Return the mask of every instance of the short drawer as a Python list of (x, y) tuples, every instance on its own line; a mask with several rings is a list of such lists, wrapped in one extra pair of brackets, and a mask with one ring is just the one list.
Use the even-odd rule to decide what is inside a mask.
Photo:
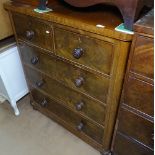
[(77, 132), (85, 134), (87, 136), (88, 136), (99, 143), (102, 143), (103, 137), (104, 132), (103, 129), (91, 123), (83, 118), (72, 111), (66, 108), (62, 105), (58, 103), (57, 103), (45, 95), (36, 90), (32, 90), (31, 92), (35, 102), (37, 102), (40, 106), (46, 110), (47, 110), (52, 113), (58, 117), (66, 123), (71, 127), (78, 131)]
[(123, 108), (122, 108), (120, 113), (119, 122), (118, 131), (126, 135), (135, 139), (141, 143), (142, 143), (151, 148), (155, 147), (154, 146), (154, 126), (153, 122), (151, 122), (135, 114), (128, 111)]
[(131, 71), (135, 72), (144, 76), (148, 77), (152, 79), (154, 79), (154, 43), (153, 39), (146, 37), (142, 36), (138, 36), (137, 39), (134, 51), (132, 58), (131, 67)]
[(42, 71), (54, 77), (56, 77), (57, 72), (56, 63), (56, 58), (51, 56), (46, 53), (48, 52), (43, 52), (45, 51), (41, 49), (33, 46), (31, 46), (22, 42), (20, 42), (19, 45), (19, 47), (21, 55), (22, 61), (23, 63), (28, 65), (34, 68)]
[(90, 118), (96, 122), (102, 124), (100, 125), (104, 125), (105, 119), (105, 105), (104, 105), (101, 103), (89, 98), (86, 96), (76, 92), (71, 89), (66, 87), (58, 82), (52, 79), (47, 76), (27, 67), (25, 67), (26, 74), (29, 82), (33, 87), (42, 90), (57, 100), (59, 100), (72, 109), (77, 112), (81, 114)]
[(69, 87), (73, 88), (79, 91), (89, 95), (101, 101), (102, 102), (106, 103), (108, 93), (109, 85), (109, 78), (108, 78), (101, 76), (96, 75), (87, 71), (81, 69), (68, 63), (66, 63), (60, 59), (56, 57), (48, 55), (44, 51), (40, 49), (35, 47), (29, 46), (25, 44), (26, 45), (21, 46), (20, 49), (22, 58), (25, 63), (30, 65), (46, 73), (51, 75), (55, 78)]
[(126, 104), (136, 109), (153, 117), (154, 117), (154, 86), (150, 84), (145, 82), (129, 76), (128, 81), (127, 79), (126, 84), (124, 90), (124, 100), (125, 104)]
[(55, 38), (55, 43), (56, 53), (61, 56), (70, 60), (86, 66), (98, 71), (102, 72), (106, 74), (110, 75), (112, 63), (113, 63), (113, 44), (105, 41), (80, 35), (69, 31), (58, 28), (54, 28)]
[(146, 147), (140, 143), (128, 137), (127, 136), (120, 133), (117, 133), (115, 138), (115, 142), (114, 149), (113, 151), (114, 155), (153, 155), (154, 153), (154, 151), (153, 150)]
[(40, 20), (39, 19), (24, 15), (20, 14), (12, 13), (12, 15), (15, 27), (16, 32), (18, 39), (21, 39), (32, 43), (43, 48), (48, 49), (53, 51), (53, 33), (51, 23)]

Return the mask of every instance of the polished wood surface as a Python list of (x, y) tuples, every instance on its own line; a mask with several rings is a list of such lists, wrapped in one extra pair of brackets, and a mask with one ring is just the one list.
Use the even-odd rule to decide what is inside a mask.
[[(127, 70), (122, 94), (121, 101), (118, 118), (115, 129), (115, 135), (113, 141), (113, 150), (114, 154), (119, 155), (129, 154), (142, 155), (140, 154), (148, 155), (148, 154), (152, 155), (154, 152), (154, 70), (154, 47), (153, 42), (155, 37), (150, 33), (154, 28), (152, 23), (153, 13), (151, 18), (150, 16), (150, 12), (140, 20), (144, 22), (140, 23), (141, 22), (136, 23), (136, 27), (137, 31), (135, 34), (130, 52)], [(148, 28), (146, 32), (146, 25), (148, 25)]]
[[(38, 48), (30, 46), (22, 45), (20, 47), (22, 50), (21, 54), (23, 58), (23, 61), (28, 64), (37, 69), (39, 69), (46, 73), (46, 74), (50, 74), (53, 78), (58, 80), (62, 83), (71, 88), (73, 88), (79, 91), (89, 95), (99, 100), (104, 103), (106, 103), (108, 90), (109, 86), (109, 78), (106, 78), (102, 76), (95, 75), (87, 71), (83, 70), (79, 68), (63, 62), (59, 59), (55, 60), (56, 58), (57, 57), (53, 57), (43, 53), (45, 53), (45, 51), (41, 50)], [(78, 79), (79, 80), (80, 77), (84, 79), (83, 80), (78, 87), (76, 83)], [(36, 58), (38, 62), (36, 64), (32, 64), (32, 60), (34, 59)], [(52, 58), (52, 62), (51, 60)]]
[[(62, 101), (60, 102), (65, 104), (64, 105), (69, 107), (73, 110), (87, 116), (96, 122), (100, 123), (103, 127), (105, 123), (105, 105), (95, 100), (91, 99), (85, 95), (77, 93), (77, 92), (63, 85), (57, 81), (44, 74), (26, 66), (25, 67), (25, 71), (29, 82), (35, 89), (35, 87), (42, 90), (51, 96), (51, 98), (54, 98), (55, 100)], [(83, 104), (80, 109), (80, 106), (79, 108), (77, 107), (80, 102), (83, 102)]]
[[(112, 63), (113, 63), (113, 50), (114, 46), (113, 44), (103, 40), (99, 40), (85, 36), (79, 35), (75, 33), (70, 32), (62, 29), (55, 28), (55, 36), (55, 43), (56, 53), (61, 56), (86, 66), (90, 67), (96, 70), (98, 70), (106, 74), (110, 75)], [(82, 49), (82, 55), (78, 58), (76, 58), (73, 54), (74, 50), (79, 48)]]
[(119, 132), (117, 132), (115, 143), (115, 148), (114, 148), (117, 153), (116, 155), (152, 155), (154, 154), (153, 150), (151, 150), (148, 148), (147, 148), (139, 143), (133, 142), (132, 138), (126, 136)]
[(132, 107), (146, 114), (152, 116), (150, 117), (154, 117), (154, 108), (153, 110), (154, 104), (154, 96), (153, 94), (154, 90), (154, 86), (151, 84), (135, 78), (130, 76), (126, 82), (126, 85), (124, 87), (124, 100), (123, 102)]
[(51, 24), (45, 21), (44, 22), (38, 19), (31, 17), (27, 17), (29, 16), (14, 13), (12, 15), (14, 19), (14, 21), (15, 27), (19, 27), (18, 28), (16, 31), (18, 38), (22, 39), (35, 44), (39, 46), (41, 46), (46, 49), (52, 50), (53, 52), (53, 43), (52, 41), (53, 33), (52, 29)]
[[(114, 30), (115, 26), (120, 23), (121, 19), (115, 12), (111, 12), (105, 9), (105, 14), (94, 10), (89, 12), (81, 11), (72, 8), (61, 4), (53, 6), (54, 11), (44, 14), (39, 14), (33, 11), (33, 7), (22, 5), (9, 3), (4, 6), (9, 10), (14, 30), (23, 64), (25, 68), (25, 73), (31, 92), (32, 103), (33, 107), (56, 121), (85, 141), (100, 151), (105, 154), (110, 152), (111, 143), (120, 96), (128, 53), (130, 46), (132, 35), (122, 33)], [(25, 33), (32, 39), (26, 39), (25, 35), (19, 35), (18, 31), (23, 28), (19, 28), (20, 22), (17, 18), (21, 19), (22, 16), (26, 16), (27, 19), (31, 21), (31, 24), (36, 26), (36, 33)], [(109, 17), (114, 18), (113, 22), (109, 19), (105, 20), (106, 26), (105, 28), (99, 28), (95, 25), (100, 21), (103, 16), (106, 19)], [(50, 102), (54, 101), (56, 107), (52, 109), (52, 106), (46, 107), (47, 101)], [(50, 28), (51, 32), (47, 37), (44, 36), (47, 29), (45, 28)], [(76, 129), (81, 130), (85, 131), (80, 132)], [(26, 26), (30, 25), (28, 22)], [(37, 25), (41, 22), (40, 26)], [(87, 14), (89, 18), (87, 20)]]
[[(154, 126), (153, 122), (147, 120), (141, 117), (140, 117), (133, 113), (123, 108), (122, 108), (120, 113), (121, 113), (120, 119), (119, 120), (119, 124), (118, 128), (119, 132), (123, 133), (128, 136), (133, 138), (140, 142), (141, 142), (145, 145), (152, 149), (153, 149), (154, 145)], [(122, 116), (124, 117), (121, 117)]]
[[(123, 17), (124, 21), (125, 28), (132, 30), (133, 26), (133, 24), (138, 17), (141, 10), (145, 5), (150, 5), (150, 2), (146, 0), (132, 0), (128, 1), (124, 0), (89, 0), (85, 1), (81, 0), (63, 0), (70, 4), (77, 7), (86, 7), (98, 4), (108, 4), (117, 6), (121, 13)], [(152, 3), (152, 8), (153, 6), (153, 1)]]
[[(98, 10), (95, 8), (91, 8), (93, 9), (89, 11), (81, 10), (76, 10), (60, 3), (57, 4), (59, 5), (52, 5), (53, 12), (42, 14), (37, 13), (32, 9), (36, 8), (31, 6), (27, 7), (23, 5), (18, 5), (15, 3), (5, 3), (5, 8), (13, 11), (16, 12), (28, 15), (49, 21), (51, 21), (55, 23), (57, 23), (68, 26), (73, 27), (78, 30), (84, 30), (88, 32), (92, 32), (100, 35), (107, 36), (111, 38), (113, 38), (125, 41), (131, 41), (133, 36), (129, 34), (122, 33), (117, 31), (115, 31), (115, 27), (122, 23), (121, 15), (119, 14), (115, 8), (112, 8), (113, 11), (107, 7), (101, 11), (102, 10)], [(99, 24), (105, 26), (104, 28), (99, 28), (95, 25)], [(68, 20), (62, 20), (62, 18), (66, 18)], [(102, 20), (105, 19), (107, 20)]]
[(139, 36), (137, 41), (136, 41), (134, 54), (133, 55), (131, 67), (131, 72), (134, 72), (143, 76), (147, 77), (151, 79), (154, 79), (154, 47), (153, 49), (154, 45), (154, 40), (151, 38), (146, 37), (142, 36)]
[[(154, 33), (154, 9), (152, 9), (149, 13), (142, 18), (137, 21), (134, 25), (134, 31), (145, 34), (146, 35), (153, 35)], [(152, 0), (150, 0), (151, 3)]]
[[(61, 118), (63, 118), (64, 121), (68, 123), (67, 124), (77, 130), (77, 132), (81, 132), (85, 134), (93, 139), (99, 143), (102, 143), (102, 139), (104, 131), (103, 130), (103, 129), (96, 126), (90, 122), (85, 120), (85, 119), (81, 117), (75, 113), (74, 113), (70, 110), (62, 106), (61, 104), (57, 103), (49, 98), (49, 97), (42, 93), (32, 88), (32, 94), (35, 102), (44, 108)], [(80, 123), (82, 123), (81, 128), (79, 127)], [(42, 102), (47, 102), (43, 104)]]

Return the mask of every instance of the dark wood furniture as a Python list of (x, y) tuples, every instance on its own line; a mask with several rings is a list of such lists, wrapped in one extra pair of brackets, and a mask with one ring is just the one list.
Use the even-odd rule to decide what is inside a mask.
[(86, 7), (98, 4), (106, 4), (115, 5), (120, 11), (122, 15), (124, 20), (124, 24), (126, 28), (132, 30), (133, 28), (133, 24), (138, 17), (141, 10), (145, 5), (150, 6), (150, 3), (152, 3), (152, 8), (153, 6), (153, 0), (149, 1), (151, 0), (63, 0), (70, 4), (77, 7)]
[[(121, 18), (114, 12), (105, 10), (99, 11), (79, 12), (60, 4), (58, 5), (53, 5), (53, 12), (42, 14), (37, 13), (33, 11), (34, 7), (29, 7), (22, 5), (17, 5), (14, 3), (6, 3), (5, 7), (9, 12), (18, 44), (27, 80), (31, 93), (33, 107), (54, 120), (79, 137), (100, 151), (104, 155), (110, 152), (112, 138), (119, 100), (127, 57), (130, 46), (132, 35), (127, 34), (115, 31), (114, 28), (122, 22)], [(102, 23), (105, 27), (103, 28), (95, 26)]]
[(154, 153), (154, 121), (154, 80), (154, 64), (153, 66), (154, 58), (154, 38), (153, 34), (154, 30), (154, 12), (152, 9), (148, 14), (141, 19), (134, 25), (135, 35), (132, 45), (132, 47), (128, 63), (128, 67), (122, 94), (120, 109), (118, 118), (116, 126), (116, 138), (114, 135), (114, 144), (113, 151), (115, 155), (153, 155)]
[[(48, 0), (48, 4), (49, 8), (51, 6), (52, 8), (52, 4), (53, 2), (58, 3), (62, 1), (62, 2), (64, 1), (76, 7), (84, 7), (93, 6), (97, 4), (108, 4), (116, 6), (120, 11), (122, 15), (124, 20), (124, 24), (127, 29), (131, 30), (133, 29), (133, 25), (134, 23), (138, 18), (141, 11), (144, 6), (153, 7), (154, 1), (152, 0)], [(40, 0), (13, 0), (11, 1), (22, 3), (31, 5), (38, 6), (38, 1)], [(103, 18), (102, 20), (104, 20)]]

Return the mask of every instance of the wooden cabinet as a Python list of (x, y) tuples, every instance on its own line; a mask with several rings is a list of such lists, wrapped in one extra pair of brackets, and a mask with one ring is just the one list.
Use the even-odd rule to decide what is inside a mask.
[(113, 150), (114, 154), (119, 155), (126, 155), (130, 154), (137, 155), (154, 155), (154, 79), (154, 73), (153, 71), (154, 67), (153, 63), (154, 59), (154, 50), (153, 43), (154, 39), (153, 34), (153, 18), (154, 10), (151, 10), (148, 14), (138, 21), (135, 25), (135, 29), (136, 33), (133, 41), (128, 63), (128, 67), (126, 75), (123, 89), (119, 114), (116, 126), (116, 129), (113, 144), (114, 142)]
[[(32, 98), (32, 103), (33, 107), (54, 120), (85, 141), (97, 149), (104, 154), (109, 153), (111, 144), (112, 137), (122, 84), (127, 57), (132, 37), (131, 35), (115, 31), (114, 28), (120, 24), (121, 20), (118, 15), (114, 13), (112, 14), (105, 10), (105, 13), (96, 11), (83, 12), (82, 17), (79, 11), (73, 10), (63, 5), (53, 5), (53, 12), (45, 14), (33, 13), (33, 7), (26, 7), (23, 5), (18, 5), (8, 3), (4, 7), (9, 10), (9, 12), (12, 17), (12, 21), (21, 56)], [(105, 24), (105, 28), (100, 28), (96, 27), (97, 23), (106, 15), (115, 20), (111, 24), (111, 20), (107, 20)], [(83, 17), (88, 20), (83, 21)], [(95, 18), (101, 16), (101, 18)]]

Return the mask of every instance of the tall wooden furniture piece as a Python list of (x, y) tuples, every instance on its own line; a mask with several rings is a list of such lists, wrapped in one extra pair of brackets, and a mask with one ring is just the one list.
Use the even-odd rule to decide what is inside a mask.
[(153, 10), (144, 17), (137, 22), (134, 26), (136, 33), (132, 44), (132, 48), (129, 59), (128, 63), (128, 67), (126, 76), (122, 96), (120, 110), (118, 119), (116, 127), (116, 136), (114, 139), (114, 149), (113, 151), (115, 155), (153, 155), (154, 153), (153, 149), (154, 139), (154, 126), (153, 128), (154, 106), (153, 96), (154, 92), (154, 68), (153, 64), (154, 56), (154, 44), (153, 46), (154, 39), (153, 35), (154, 29), (154, 24), (153, 26), (154, 21)]
[[(9, 11), (14, 28), (23, 63), (33, 102), (32, 103), (33, 107), (54, 120), (79, 137), (97, 149), (103, 154), (109, 154), (119, 100), (126, 61), (132, 37), (131, 35), (118, 32), (114, 30), (122, 21), (117, 12), (107, 11), (95, 11), (91, 10), (82, 12), (76, 11), (69, 7), (65, 6), (61, 3), (52, 7), (53, 12), (42, 14), (37, 13), (33, 11), (34, 7), (29, 7), (22, 5), (16, 5), (8, 2), (5, 7)], [(99, 24), (104, 24), (104, 28), (96, 26)]]

